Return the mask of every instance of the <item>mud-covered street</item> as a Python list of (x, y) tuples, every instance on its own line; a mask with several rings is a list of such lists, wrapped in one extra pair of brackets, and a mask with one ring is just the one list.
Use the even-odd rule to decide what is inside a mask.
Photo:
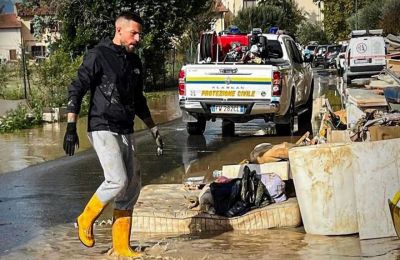
[[(0, 200), (0, 259), (114, 259), (105, 253), (111, 244), (110, 208), (99, 219), (95, 229), (96, 246), (89, 249), (84, 247), (77, 238), (77, 231), (74, 226), (75, 219), (102, 180), (102, 171), (96, 156), (85, 138), (85, 120), (81, 120), (79, 134), (82, 140), (81, 147), (83, 151), (72, 157), (62, 156), (61, 141), (65, 125), (47, 126), (43, 129), (30, 130), (25, 136), (21, 133), (0, 138), (1, 149)], [(360, 258), (385, 259), (400, 259), (400, 246), (397, 238), (391, 238), (359, 241), (358, 235), (336, 236), (319, 236), (306, 234), (303, 227), (293, 229), (275, 229), (247, 232), (206, 233), (189, 235), (133, 233), (131, 244), (145, 253), (143, 259), (327, 259)], [(153, 184), (182, 183), (187, 177), (204, 176), (211, 181), (213, 170), (219, 169), (226, 164), (235, 164), (247, 158), (255, 145), (266, 142), (277, 144), (285, 141), (296, 142), (305, 130), (318, 131), (318, 121), (309, 126), (300, 126), (301, 131), (295, 136), (277, 136), (269, 133), (271, 125), (259, 120), (236, 125), (236, 134), (232, 137), (223, 137), (221, 133), (221, 121), (208, 123), (204, 136), (188, 136), (184, 123), (180, 121), (178, 107), (176, 98), (166, 98), (168, 100), (149, 102), (156, 122), (166, 122), (159, 126), (166, 146), (164, 157), (155, 156), (155, 145), (149, 131), (137, 131), (136, 140), (141, 168), (143, 185)], [(340, 107), (340, 96), (337, 92), (340, 87), (340, 81), (334, 73), (322, 70), (315, 74), (314, 98), (325, 94), (329, 99), (333, 107)], [(13, 148), (15, 138), (20, 140), (20, 146)], [(39, 162), (39, 164), (22, 169), (22, 168)], [(23, 138), (30, 138), (24, 142)]]

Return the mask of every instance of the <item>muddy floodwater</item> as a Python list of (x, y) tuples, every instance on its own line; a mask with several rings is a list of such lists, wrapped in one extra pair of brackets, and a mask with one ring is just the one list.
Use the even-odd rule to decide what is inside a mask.
[[(170, 260), (174, 259), (195, 260), (221, 259), (225, 260), (240, 259), (316, 259), (399, 259), (399, 239), (393, 238), (366, 240), (360, 241), (357, 235), (339, 236), (307, 235), (301, 227), (296, 229), (272, 229), (261, 231), (215, 233), (184, 235), (136, 233), (131, 240), (131, 246), (143, 252), (143, 259), (163, 259)], [(110, 228), (107, 223), (102, 226), (98, 226), (95, 231), (96, 239), (96, 246), (92, 248), (84, 248), (76, 237), (76, 230), (70, 225), (61, 225), (47, 230), (25, 245), (12, 251), (0, 259), (118, 259), (106, 254), (111, 245)]]
[[(63, 158), (17, 172), (0, 175), (0, 259), (117, 259), (106, 254), (111, 245), (111, 222), (112, 208), (108, 206), (94, 227), (96, 245), (92, 248), (85, 248), (78, 240), (74, 220), (98, 185), (102, 180), (102, 172), (94, 153), (90, 151), (82, 152), (90, 147), (86, 137), (86, 121), (83, 117), (79, 123), (79, 135), (81, 139), (80, 155), (73, 157), (64, 157), (61, 145), (66, 123), (47, 125), (41, 128), (10, 134), (0, 135), (0, 173), (21, 169), (28, 166), (57, 158)], [(394, 237), (380, 239), (360, 240), (357, 234), (342, 236), (323, 236), (306, 234), (303, 227), (285, 229), (274, 229), (246, 232), (233, 232), (190, 234), (133, 233), (130, 245), (144, 253), (142, 259), (181, 259), (185, 260), (228, 259), (385, 259), (400, 259), (400, 240)], [(247, 158), (256, 144), (265, 143), (278, 144), (285, 141), (294, 143), (301, 137), (300, 133), (294, 136), (277, 136), (270, 133), (271, 125), (261, 120), (256, 120), (243, 124), (236, 124), (235, 137), (223, 137), (221, 133), (221, 121), (209, 122), (203, 136), (188, 136), (184, 123), (180, 119), (161, 125), (160, 130), (166, 144), (164, 157), (155, 157), (154, 141), (148, 133), (137, 133), (138, 154), (141, 164), (143, 185), (154, 184), (181, 183), (188, 177), (205, 176), (208, 181), (212, 180), (212, 171), (221, 169), (222, 165), (238, 163)], [(335, 74), (319, 70), (315, 77), (314, 98), (325, 95), (330, 101), (335, 110), (341, 109), (341, 98), (337, 91), (341, 89), (341, 82)], [(156, 123), (167, 122), (180, 117), (176, 92), (148, 100)], [(308, 129), (314, 133), (318, 131), (318, 116)], [(134, 128), (143, 129), (138, 119)]]
[[(35, 164), (51, 160), (64, 156), (64, 152), (62, 149), (62, 144), (66, 126), (65, 122), (58, 123), (46, 124), (38, 128), (23, 130), (17, 132), (11, 133), (0, 134), (0, 174), (3, 173), (22, 169)], [(155, 94), (151, 93), (148, 97), (148, 103), (154, 119), (156, 123), (163, 123), (180, 117), (181, 113), (178, 106), (178, 97), (176, 91), (170, 91), (160, 94)], [(87, 127), (87, 117), (81, 117), (78, 122), (78, 133), (80, 140), (80, 147), (78, 152), (84, 151), (91, 147), (86, 133)], [(147, 128), (138, 117), (135, 120), (135, 131)]]

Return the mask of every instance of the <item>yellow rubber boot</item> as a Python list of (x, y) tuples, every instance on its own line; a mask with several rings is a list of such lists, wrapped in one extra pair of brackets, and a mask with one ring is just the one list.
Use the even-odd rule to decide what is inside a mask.
[(114, 209), (114, 222), (112, 226), (112, 231), (113, 255), (117, 256), (137, 258), (137, 257), (141, 257), (142, 254), (135, 251), (130, 247), (130, 239), (132, 219), (132, 210), (120, 210)]
[(93, 247), (95, 243), (93, 232), (93, 223), (102, 212), (106, 205), (102, 203), (99, 199), (95, 193), (86, 206), (82, 214), (77, 218), (78, 234), (79, 240), (87, 247)]
[(397, 235), (400, 239), (400, 207), (397, 206), (397, 205), (400, 200), (400, 192), (397, 192), (394, 196), (392, 200), (388, 200), (390, 211), (392, 217), (393, 223)]

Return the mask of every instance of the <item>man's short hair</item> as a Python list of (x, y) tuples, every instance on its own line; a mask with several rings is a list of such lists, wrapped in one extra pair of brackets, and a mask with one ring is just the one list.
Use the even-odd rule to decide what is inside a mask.
[(141, 17), (137, 13), (130, 11), (123, 11), (116, 17), (116, 21), (121, 18), (125, 18), (123, 19), (134, 21), (140, 24), (141, 25), (143, 25), (143, 21)]

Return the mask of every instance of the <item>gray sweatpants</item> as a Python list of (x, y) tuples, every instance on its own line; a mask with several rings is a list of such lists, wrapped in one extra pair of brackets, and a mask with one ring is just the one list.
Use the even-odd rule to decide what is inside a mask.
[(96, 195), (105, 205), (113, 200), (115, 201), (115, 208), (121, 210), (132, 210), (138, 199), (141, 187), (140, 167), (137, 159), (133, 134), (122, 135), (107, 131), (95, 131), (88, 134), (89, 139), (96, 152), (104, 172), (105, 181), (97, 188)]

